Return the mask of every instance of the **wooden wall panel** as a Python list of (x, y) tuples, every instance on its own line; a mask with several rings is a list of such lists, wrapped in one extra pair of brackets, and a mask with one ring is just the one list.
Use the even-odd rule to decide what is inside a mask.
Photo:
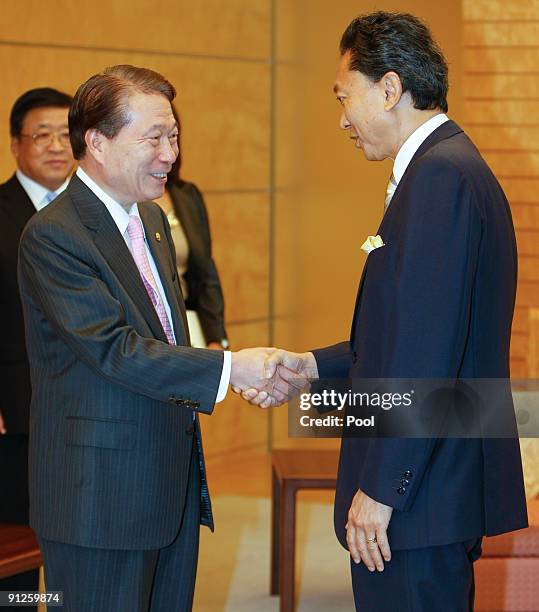
[(538, 20), (539, 10), (539, 0), (463, 0), (463, 16), (465, 20), (487, 21), (506, 20), (510, 22), (514, 21), (535, 19), (533, 20)]
[[(525, 21), (521, 22), (510, 20), (505, 22), (488, 21), (469, 22), (464, 23), (463, 32), (463, 41), (466, 46), (489, 47), (497, 46), (504, 47), (519, 47), (525, 45), (535, 45), (539, 37), (539, 22), (535, 21), (529, 22)], [(488, 20), (488, 14), (482, 17)]]
[(539, 205), (527, 204), (523, 204), (512, 202), (512, 211), (514, 226), (518, 229), (535, 228), (539, 228)]
[(516, 150), (504, 152), (491, 152), (488, 150), (483, 152), (483, 156), (495, 174), (499, 176), (528, 177), (534, 177), (539, 175), (539, 153), (533, 153), (529, 151), (525, 151), (521, 152)]
[(539, 97), (539, 75), (535, 74), (475, 74), (466, 74), (463, 78), (463, 84), (467, 91), (470, 92), (468, 98), (481, 99), (485, 98), (490, 99), (494, 98), (501, 99), (530, 99)]
[(268, 232), (269, 200), (267, 194), (234, 193), (226, 194), (212, 193), (205, 196), (210, 217), (214, 245), (214, 256), (218, 264), (225, 296), (227, 321), (237, 322), (266, 318), (268, 314), (269, 298), (269, 236)]
[(504, 175), (498, 177), (501, 185), (510, 203), (515, 202), (526, 204), (535, 204), (539, 203), (539, 177), (530, 177), (526, 179), (510, 177)]
[(539, 256), (534, 257), (522, 256), (519, 259), (519, 279), (523, 281), (528, 281), (539, 282)]
[(513, 332), (529, 333), (529, 312), (528, 308), (516, 305), (513, 321)]
[[(207, 60), (126, 52), (83, 51), (66, 49), (21, 48), (13, 45), (0, 45), (0, 63), (5, 67), (3, 75), (3, 95), (0, 99), (0, 142), (7, 142), (9, 110), (16, 97), (31, 87), (50, 85), (74, 93), (77, 87), (90, 76), (108, 66), (120, 63), (129, 63), (154, 69), (162, 73), (174, 84), (178, 91), (177, 104), (184, 125), (184, 174), (205, 189), (267, 189), (269, 169), (269, 101), (267, 94), (270, 74), (267, 65), (250, 62)], [(7, 177), (14, 166), (7, 145), (0, 152), (0, 177)]]
[[(527, 151), (535, 151), (539, 150), (539, 121), (537, 125), (530, 124), (529, 120), (522, 126), (515, 125), (506, 118), (504, 122), (497, 125), (491, 124), (486, 126), (484, 121), (474, 122), (467, 122), (464, 126), (468, 134), (479, 148), (484, 152), (488, 150), (493, 150), (504, 151), (508, 150)], [(469, 91), (473, 91), (474, 85), (472, 80), (466, 81)], [(533, 116), (532, 120), (536, 120)]]
[(208, 0), (204, 2), (194, 2), (187, 0), (155, 0), (151, 3), (144, 0), (95, 0), (91, 3), (80, 3), (69, 0), (54, 0), (45, 4), (39, 0), (26, 0), (22, 2), (3, 2), (0, 26), (0, 40), (34, 45), (138, 50), (221, 57), (235, 57), (267, 59), (270, 51), (270, 3), (265, 0)]
[[(514, 74), (518, 74), (537, 73), (537, 69), (539, 57), (539, 50), (535, 48), (505, 48), (503, 47), (492, 49), (484, 47), (465, 47), (463, 57), (465, 74), (495, 74), (499, 73)], [(492, 53), (495, 49), (496, 53)]]
[(493, 171), (499, 179), (511, 205), (516, 232), (519, 257), (519, 277), (511, 349), (512, 377), (525, 377), (533, 375), (528, 365), (537, 358), (535, 344), (530, 341), (530, 311), (539, 304), (539, 122), (536, 117), (539, 101), (539, 0), (463, 0), (464, 29), (463, 34), (464, 58), (464, 75), (463, 84), (466, 107), (465, 127), (480, 149)]
[[(534, 100), (502, 100), (494, 98), (487, 100), (477, 100), (472, 97), (468, 97), (466, 107), (467, 121), (474, 122), (501, 124), (508, 122), (512, 124), (538, 124), (536, 114), (538, 106), (538, 101)], [(539, 54), (537, 59), (539, 67)]]

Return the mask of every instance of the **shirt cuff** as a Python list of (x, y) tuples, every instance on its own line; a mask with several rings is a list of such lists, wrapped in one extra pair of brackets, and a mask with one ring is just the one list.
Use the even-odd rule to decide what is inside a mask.
[(230, 380), (231, 370), (231, 351), (224, 351), (223, 356), (223, 365), (221, 377), (216, 399), (214, 403), (218, 403), (224, 400), (227, 394), (229, 384)]

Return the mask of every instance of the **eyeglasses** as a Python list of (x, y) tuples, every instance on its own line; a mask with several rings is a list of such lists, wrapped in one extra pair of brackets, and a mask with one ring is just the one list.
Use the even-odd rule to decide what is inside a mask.
[(55, 138), (57, 138), (61, 146), (65, 148), (70, 145), (70, 137), (68, 131), (63, 131), (61, 132), (40, 132), (32, 134), (20, 134), (21, 138), (22, 137), (32, 138), (36, 147), (43, 149), (48, 148), (53, 142)]

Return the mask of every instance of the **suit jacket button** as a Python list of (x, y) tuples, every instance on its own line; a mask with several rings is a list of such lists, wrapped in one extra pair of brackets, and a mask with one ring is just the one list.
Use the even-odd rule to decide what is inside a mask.
[(353, 364), (357, 363), (358, 359), (357, 353), (355, 350), (352, 354), (352, 362)]
[(176, 401), (176, 397), (174, 395), (170, 395), (172, 396), (169, 396), (168, 401), (172, 403), (175, 403)]
[(195, 427), (194, 429), (194, 424), (190, 424), (185, 430), (187, 435), (191, 435), (194, 433)]
[(191, 407), (194, 409), (199, 408), (200, 404), (200, 402), (198, 401), (192, 401), (191, 403)]
[(177, 406), (184, 406), (186, 402), (185, 401), (184, 399), (177, 399), (175, 402)]
[(410, 470), (406, 470), (403, 474), (404, 478), (409, 479), (411, 479), (413, 476), (412, 472)]
[(400, 482), (400, 484), (404, 487), (405, 487), (409, 484), (409, 480), (405, 479), (402, 479)]
[(405, 487), (402, 487), (402, 486), (397, 489), (397, 493), (400, 495), (404, 495), (406, 491)]

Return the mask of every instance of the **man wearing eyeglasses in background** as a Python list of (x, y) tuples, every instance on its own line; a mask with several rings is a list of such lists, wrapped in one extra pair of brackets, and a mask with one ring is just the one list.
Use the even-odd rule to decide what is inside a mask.
[[(0, 319), (4, 325), (0, 338), (0, 522), (28, 524), (28, 423), (31, 388), (24, 334), (23, 316), (17, 282), (17, 257), (19, 241), (23, 228), (33, 214), (45, 206), (65, 189), (74, 166), (74, 161), (69, 140), (68, 113), (72, 98), (68, 95), (51, 88), (38, 88), (27, 91), (15, 101), (10, 117), (11, 150), (18, 166), (16, 172), (7, 182), (0, 185), (0, 281), (2, 289), (0, 300)], [(0, 581), (0, 591), (38, 590), (38, 571), (32, 571)]]

